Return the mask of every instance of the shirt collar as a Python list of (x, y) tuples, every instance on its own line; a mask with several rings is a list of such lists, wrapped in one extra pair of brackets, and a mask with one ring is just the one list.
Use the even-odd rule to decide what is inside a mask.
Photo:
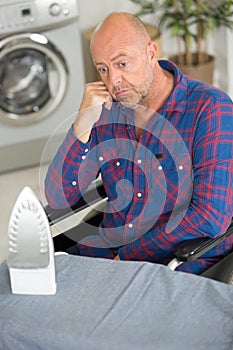
[(178, 68), (173, 62), (166, 60), (159, 60), (159, 65), (164, 69), (170, 72), (174, 75), (174, 87), (171, 93), (163, 105), (159, 110), (158, 112), (173, 111), (178, 111), (182, 113), (184, 113), (186, 109), (187, 89), (187, 79), (186, 77)]

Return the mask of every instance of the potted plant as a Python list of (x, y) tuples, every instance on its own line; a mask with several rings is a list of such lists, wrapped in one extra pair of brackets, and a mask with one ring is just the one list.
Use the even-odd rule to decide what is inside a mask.
[[(164, 28), (170, 30), (171, 35), (176, 37), (178, 42), (178, 50), (177, 55), (170, 57), (181, 69), (185, 73), (212, 84), (214, 61), (214, 57), (209, 54), (205, 50), (205, 45), (211, 31), (221, 26), (233, 28), (233, 0), (208, 0), (134, 0), (130, 0), (140, 6), (140, 10), (135, 15), (139, 16), (151, 13), (157, 13), (158, 26), (161, 30)], [(212, 70), (208, 74), (208, 64)], [(206, 79), (202, 77), (207, 73)]]

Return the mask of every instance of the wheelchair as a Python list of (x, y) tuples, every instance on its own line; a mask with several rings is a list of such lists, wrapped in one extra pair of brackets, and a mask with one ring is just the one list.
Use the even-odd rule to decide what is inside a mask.
[[(85, 200), (83, 196), (73, 207), (64, 209), (51, 209), (48, 205), (44, 207), (46, 213), (51, 227), (64, 220), (74, 215), (81, 216), (82, 218), (78, 224), (61, 233), (60, 233), (53, 238), (55, 252), (60, 251), (64, 251), (86, 236), (86, 230), (85, 223), (88, 223), (97, 229), (102, 219), (102, 213), (101, 211), (107, 198), (102, 182), (98, 180), (95, 185), (96, 188), (89, 189), (85, 194)], [(185, 262), (191, 262), (198, 258), (233, 234), (233, 218), (231, 223), (225, 233), (214, 238), (199, 238), (185, 242), (179, 248), (176, 252), (174, 257), (167, 266), (172, 270), (174, 270), (181, 264)], [(226, 256), (217, 263), (207, 270), (203, 272), (200, 276), (216, 280), (228, 284), (233, 285), (233, 251), (228, 255)]]

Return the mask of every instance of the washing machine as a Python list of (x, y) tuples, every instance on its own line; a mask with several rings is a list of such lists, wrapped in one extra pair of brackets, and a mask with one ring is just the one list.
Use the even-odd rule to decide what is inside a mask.
[[(63, 121), (68, 118), (72, 121), (80, 104), (84, 87), (84, 72), (81, 37), (79, 22), (79, 10), (77, 0), (0, 0), (0, 172), (7, 171), (28, 166), (39, 164), (43, 157), (43, 162), (49, 162), (54, 155), (53, 152), (63, 139), (66, 132), (66, 127), (62, 128)], [(53, 134), (53, 150), (44, 152), (47, 143)]]

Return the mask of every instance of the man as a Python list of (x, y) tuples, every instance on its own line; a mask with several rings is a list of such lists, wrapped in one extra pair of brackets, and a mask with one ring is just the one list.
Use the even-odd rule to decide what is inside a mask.
[[(93, 61), (101, 77), (101, 81), (87, 84), (77, 118), (49, 168), (45, 183), (46, 195), (49, 205), (56, 208), (75, 204), (91, 182), (100, 172), (108, 199), (103, 220), (99, 229), (100, 236), (89, 237), (78, 243), (78, 254), (124, 260), (142, 260), (166, 264), (174, 257), (174, 253), (182, 242), (199, 237), (214, 237), (225, 232), (232, 218), (233, 206), (233, 102), (224, 92), (186, 76), (170, 61), (157, 61), (157, 46), (150, 39), (142, 23), (135, 17), (127, 13), (111, 13), (94, 31), (90, 46)], [(194, 262), (183, 264), (177, 269), (199, 274), (218, 261), (232, 249), (233, 241), (230, 236), (226, 241)]]

